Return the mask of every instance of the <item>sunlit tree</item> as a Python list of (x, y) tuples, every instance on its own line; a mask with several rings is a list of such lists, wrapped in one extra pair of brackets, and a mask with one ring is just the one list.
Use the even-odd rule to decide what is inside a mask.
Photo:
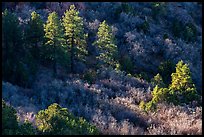
[(116, 67), (116, 64), (118, 64), (118, 61), (116, 60), (117, 56), (117, 46), (115, 44), (114, 37), (112, 33), (111, 28), (106, 22), (107, 21), (103, 21), (100, 25), (98, 29), (97, 35), (97, 39), (95, 43), (94, 43), (97, 47), (99, 50), (99, 56), (97, 57), (103, 64), (113, 66), (111, 67)]
[(59, 57), (58, 52), (60, 48), (63, 44), (63, 40), (64, 36), (63, 35), (63, 31), (60, 20), (58, 17), (57, 13), (55, 12), (53, 12), (49, 14), (48, 19), (45, 25), (44, 26), (45, 35), (46, 41), (46, 45), (49, 46), (50, 46), (51, 52), (50, 57), (53, 61), (53, 65), (54, 75), (58, 74), (57, 73), (57, 65), (58, 55)]
[(79, 16), (79, 12), (77, 10), (74, 5), (71, 5), (69, 10), (66, 10), (63, 17), (62, 18), (62, 23), (64, 27), (65, 35), (66, 39), (67, 49), (70, 53), (71, 63), (70, 61), (71, 67), (71, 72), (74, 72), (74, 64), (76, 60), (85, 61), (85, 55), (89, 54), (88, 53), (86, 45), (86, 39), (87, 35), (84, 34), (83, 21), (82, 17)]

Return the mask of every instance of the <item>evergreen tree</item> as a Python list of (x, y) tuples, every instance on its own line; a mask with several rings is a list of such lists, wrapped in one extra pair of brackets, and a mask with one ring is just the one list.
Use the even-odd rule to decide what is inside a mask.
[(107, 21), (103, 21), (100, 25), (98, 29), (97, 36), (98, 37), (97, 40), (94, 44), (96, 44), (99, 50), (99, 56), (97, 58), (106, 65), (111, 65), (113, 67), (117, 67), (115, 66), (119, 63), (116, 61), (116, 57), (118, 53), (117, 52), (117, 47), (114, 42), (114, 37), (111, 31), (111, 30), (110, 26), (105, 22)]
[(154, 77), (151, 81), (151, 82), (154, 86), (158, 85), (160, 87), (165, 87), (165, 85), (162, 78), (160, 74), (159, 73), (155, 76)]
[(46, 45), (49, 45), (51, 50), (51, 52), (50, 57), (52, 61), (53, 59), (53, 65), (54, 75), (58, 74), (57, 73), (57, 66), (58, 54), (61, 46), (63, 46), (63, 32), (62, 27), (60, 21), (56, 12), (53, 12), (49, 14), (48, 19), (45, 25), (44, 24), (45, 37), (47, 40)]
[(168, 85), (171, 83), (171, 74), (176, 71), (175, 70), (176, 63), (175, 65), (172, 61), (168, 60), (167, 61), (161, 62), (158, 68), (158, 71), (161, 76), (162, 77), (165, 84)]
[(42, 44), (44, 35), (43, 22), (39, 14), (37, 14), (34, 10), (31, 14), (31, 18), (29, 24), (28, 23), (28, 28), (26, 32), (26, 37), (28, 44), (32, 46), (31, 48), (32, 50), (32, 52), (31, 52), (34, 58), (39, 59), (39, 54), (40, 52), (39, 47), (40, 45), (38, 44)]
[(2, 100), (2, 134), (5, 135), (13, 135), (17, 134), (18, 128), (18, 124), (16, 111), (13, 107), (6, 105), (7, 104), (3, 101), (5, 100)]
[(39, 111), (37, 115), (36, 116), (36, 124), (38, 129), (42, 134), (53, 135), (82, 135), (80, 134), (87, 135), (91, 135), (98, 134), (98, 131), (95, 126), (94, 126), (89, 123), (84, 119), (80, 117), (81, 118), (76, 117), (71, 113), (69, 112), (67, 108), (63, 108), (59, 105), (56, 103), (52, 104), (47, 108), (47, 109)]
[(17, 119), (17, 113), (15, 109), (11, 106), (6, 104), (4, 100), (2, 98), (2, 134), (5, 135), (34, 135), (36, 133), (35, 129), (30, 122), (27, 121), (20, 125)]
[(176, 72), (171, 74), (172, 78), (172, 81), (170, 85), (169, 86), (170, 94), (175, 102), (187, 102), (191, 101), (196, 100), (197, 96), (198, 98), (196, 88), (192, 81), (191, 74), (190, 70), (187, 64), (185, 64), (182, 60), (178, 62), (176, 66)]
[(3, 79), (12, 83), (19, 84), (25, 84), (23, 83), (29, 79), (24, 78), (21, 74), (25, 72), (25, 69), (23, 61), (24, 55), (26, 54), (24, 45), (22, 39), (22, 33), (17, 16), (13, 13), (10, 12), (6, 9), (2, 14), (2, 40), (3, 60), (2, 64), (3, 72)]
[(65, 31), (66, 40), (68, 48), (67, 49), (69, 53), (70, 51), (71, 61), (71, 72), (74, 72), (74, 62), (76, 59), (84, 61), (85, 59), (85, 54), (86, 56), (88, 52), (86, 48), (86, 40), (85, 40), (87, 36), (84, 34), (83, 21), (81, 17), (79, 16), (79, 12), (76, 10), (74, 5), (71, 5), (69, 10), (66, 10), (63, 17), (62, 16), (63, 23), (62, 23), (64, 27)]

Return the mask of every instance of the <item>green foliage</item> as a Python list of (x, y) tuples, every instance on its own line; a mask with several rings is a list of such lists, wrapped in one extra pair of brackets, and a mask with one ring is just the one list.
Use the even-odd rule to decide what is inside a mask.
[(153, 98), (152, 97), (152, 102), (156, 103), (155, 104), (160, 102), (165, 101), (168, 93), (168, 88), (160, 88), (157, 84), (156, 86), (153, 90), (152, 94)]
[(63, 33), (61, 23), (56, 12), (53, 12), (49, 14), (48, 17), (48, 21), (47, 19), (45, 26), (44, 24), (45, 38), (47, 38), (46, 46), (47, 45), (55, 46), (53, 45), (57, 44), (60, 45), (63, 40)]
[(99, 54), (100, 54), (97, 58), (101, 61), (103, 65), (107, 65), (111, 66), (115, 68), (118, 63), (118, 61), (116, 59), (118, 55), (117, 47), (114, 42), (114, 37), (112, 33), (111, 28), (106, 22), (107, 21), (103, 21), (100, 25), (97, 33), (97, 41), (95, 41), (94, 45), (97, 45), (97, 47), (99, 50)]
[(196, 39), (197, 30), (196, 27), (191, 23), (189, 23), (187, 24), (186, 25), (183, 33), (184, 39), (185, 40), (188, 42), (197, 40)]
[(158, 71), (159, 73), (162, 77), (165, 84), (167, 84), (167, 85), (171, 83), (171, 75), (174, 71), (175, 73), (175, 65), (172, 61), (168, 60), (167, 61), (161, 62), (158, 68)]
[(146, 112), (150, 111), (154, 111), (156, 108), (156, 104), (152, 101), (150, 101), (146, 103), (143, 101), (141, 101), (139, 105), (139, 108)]
[(166, 7), (166, 3), (164, 2), (153, 2), (152, 5), (152, 16), (155, 20), (156, 19), (159, 17), (165, 16), (167, 13)]
[(139, 105), (140, 109), (144, 110), (145, 111), (151, 111), (149, 110), (153, 111), (156, 110), (157, 104), (159, 103), (167, 100), (168, 92), (169, 92), (168, 88), (160, 88), (157, 84), (153, 90), (152, 95), (152, 100), (150, 100), (150, 101), (146, 103), (143, 101), (141, 101)]
[(28, 27), (25, 33), (25, 35), (28, 46), (32, 46), (29, 48), (31, 48), (31, 52), (33, 57), (38, 60), (39, 58), (39, 51), (40, 53), (39, 48), (40, 44), (42, 45), (43, 40), (44, 36), (44, 33), (43, 22), (39, 14), (37, 14), (34, 10), (31, 14), (31, 16), (30, 20), (28, 24)]
[(38, 42), (43, 40), (44, 33), (43, 22), (39, 14), (37, 14), (34, 10), (31, 14), (31, 18), (29, 23), (28, 25), (29, 27), (27, 31), (29, 31), (26, 34), (28, 38), (28, 40), (32, 43), (36, 44)]
[[(7, 9), (3, 12), (2, 17), (2, 51), (3, 56), (2, 54), (3, 61), (2, 64), (3, 70), (2, 75), (3, 73), (3, 79), (11, 82), (15, 82), (15, 78), (11, 77), (11, 76), (15, 74), (15, 69), (13, 69), (17, 66), (17, 62), (16, 59), (20, 60), (18, 59), (20, 58), (16, 58), (14, 47), (15, 45), (13, 44), (18, 44), (17, 41), (18, 40), (20, 39), (19, 35), (20, 35), (19, 31), (20, 31), (19, 27), (19, 23), (17, 18), (14, 13), (9, 12)], [(14, 35), (17, 34), (16, 36)]]
[(180, 22), (177, 20), (175, 20), (172, 24), (172, 29), (171, 27), (172, 32), (175, 37), (180, 37), (181, 35), (181, 33), (183, 30), (181, 22)]
[(126, 3), (122, 3), (121, 6), (122, 11), (128, 14), (132, 14), (130, 13), (134, 12), (134, 10), (132, 6), (130, 5), (132, 4)]
[(92, 84), (96, 79), (97, 75), (96, 71), (92, 69), (90, 69), (84, 74), (84, 78), (87, 82)]
[(124, 55), (120, 61), (120, 69), (126, 71), (128, 73), (133, 73), (134, 67), (134, 66), (133, 62), (132, 62), (130, 57), (128, 55)]
[(140, 25), (139, 30), (142, 30), (145, 34), (149, 32), (150, 27), (148, 21), (145, 21)]
[(2, 99), (2, 134), (5, 135), (13, 135), (17, 134), (18, 128), (18, 124), (16, 110), (11, 106), (6, 105), (6, 104)]
[(158, 85), (160, 87), (165, 87), (165, 85), (162, 78), (160, 74), (159, 73), (155, 76), (154, 77), (151, 81), (151, 82), (154, 86)]
[(187, 64), (184, 64), (184, 63), (182, 60), (178, 62), (176, 66), (176, 72), (171, 74), (172, 78), (172, 83), (170, 87), (170, 89), (177, 90), (186, 90), (188, 88), (194, 88), (194, 84), (192, 82), (190, 70)]
[(129, 14), (135, 16), (136, 14), (135, 10), (134, 9), (131, 4), (123, 2), (123, 3), (114, 10), (114, 19), (118, 19), (121, 13), (123, 12), (127, 14)]
[(15, 109), (13, 107), (6, 104), (2, 98), (2, 135), (34, 135), (36, 132), (32, 125), (30, 124), (32, 123), (26, 122), (25, 122), (21, 125), (19, 125), (17, 118), (17, 113)]
[(46, 22), (45, 26), (44, 24), (45, 37), (47, 42), (45, 43), (50, 47), (46, 48), (51, 52), (48, 53), (48, 57), (52, 60), (53, 60), (54, 74), (56, 74), (56, 67), (57, 63), (59, 60), (59, 53), (61, 49), (62, 51), (62, 46), (64, 46), (64, 39), (63, 30), (61, 24), (61, 23), (56, 12), (53, 12), (49, 14), (48, 19)]
[(163, 38), (164, 40), (170, 37), (168, 35), (166, 32), (163, 36)]
[(170, 103), (174, 103), (176, 105), (183, 104), (181, 103), (185, 103), (187, 104), (192, 102), (193, 101), (198, 101), (199, 104), (201, 102), (200, 97), (197, 93), (195, 86), (192, 81), (191, 76), (190, 70), (187, 64), (185, 64), (181, 59), (176, 65), (176, 72), (171, 74), (172, 78), (172, 81), (168, 88), (160, 88), (162, 87), (160, 83), (162, 80), (162, 78), (157, 74), (154, 78), (157, 84), (153, 90), (152, 95), (152, 100), (147, 103), (141, 102), (140, 103), (139, 107), (144, 110), (147, 111), (155, 108), (157, 103), (166, 101), (166, 102)]
[(67, 53), (69, 52), (65, 49), (67, 48), (63, 46), (61, 47), (60, 48), (59, 52), (58, 52), (60, 56), (58, 56), (58, 61), (59, 65), (61, 65), (64, 69), (65, 67), (65, 69), (67, 73), (71, 71), (70, 68), (70, 53)]
[(188, 42), (191, 42), (196, 40), (197, 29), (196, 28), (192, 23), (188, 23), (184, 25), (185, 24), (183, 24), (177, 20), (175, 20), (172, 24), (172, 32), (175, 37), (181, 38)]
[(133, 75), (135, 76), (134, 77), (141, 79), (143, 79), (149, 82), (150, 80), (150, 78), (146, 72), (142, 72), (138, 74)]
[(145, 111), (154, 111), (156, 108), (156, 104), (154, 103), (156, 102), (150, 101), (149, 102), (145, 104)]
[(21, 30), (22, 29), (20, 25), (19, 26), (19, 21), (17, 17), (14, 13), (12, 13), (7, 10), (6, 9), (3, 13), (2, 20), (2, 40), (3, 60), (2, 64), (3, 70), (3, 79), (12, 83), (25, 87), (29, 87), (32, 80), (28, 77), (31, 72), (32, 64), (31, 66), (32, 60), (28, 61), (26, 61), (32, 58), (28, 58), (28, 57), (30, 53), (28, 49), (26, 49), (25, 44), (23, 40), (23, 34)]
[(83, 22), (83, 21), (82, 17), (79, 16), (79, 12), (76, 9), (74, 5), (71, 5), (69, 10), (66, 10), (63, 17), (62, 18), (62, 22), (64, 29), (66, 40), (67, 43), (66, 43), (68, 47), (67, 48), (68, 52), (70, 52), (71, 62), (71, 70), (73, 73), (73, 68), (74, 60), (76, 60), (85, 61), (85, 57), (88, 53), (87, 49), (86, 45), (87, 46), (86, 40), (88, 36), (88, 35), (84, 33)]
[(143, 110), (145, 110), (145, 102), (142, 100), (139, 105), (139, 108)]
[(48, 109), (43, 110), (39, 111), (37, 115), (36, 116), (36, 124), (40, 132), (41, 130), (42, 134), (57, 135), (63, 135), (61, 134), (68, 135), (87, 134), (98, 134), (96, 127), (88, 123), (85, 119), (76, 117), (67, 110), (67, 108), (63, 108), (57, 104), (55, 103), (48, 107)]
[(122, 68), (120, 63), (116, 63), (115, 71), (118, 72), (122, 69), (120, 68)]
[(175, 98), (171, 101), (175, 101), (174, 100), (181, 102), (179, 103), (187, 103), (192, 101), (198, 99), (198, 97), (197, 93), (196, 88), (192, 81), (191, 74), (190, 70), (187, 64), (185, 64), (182, 60), (178, 62), (176, 66), (176, 72), (171, 74), (172, 78), (172, 81), (170, 85), (169, 84), (170, 95)]
[(27, 121), (25, 121), (21, 126), (20, 124), (18, 131), (18, 135), (36, 135), (36, 129), (34, 128), (33, 127), (31, 123)]

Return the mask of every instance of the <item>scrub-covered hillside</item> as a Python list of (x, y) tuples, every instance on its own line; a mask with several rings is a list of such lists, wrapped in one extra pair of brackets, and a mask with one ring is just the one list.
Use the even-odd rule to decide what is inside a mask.
[(202, 3), (196, 2), (2, 2), (2, 134), (19, 135), (54, 135), (93, 135), (148, 135), (179, 134), (183, 135), (190, 134), (195, 135), (202, 134), (202, 31)]

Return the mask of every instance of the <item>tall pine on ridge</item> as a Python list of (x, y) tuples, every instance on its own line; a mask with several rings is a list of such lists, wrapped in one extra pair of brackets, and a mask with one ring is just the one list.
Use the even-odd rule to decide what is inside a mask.
[(40, 54), (39, 48), (39, 44), (42, 44), (44, 35), (43, 22), (39, 14), (37, 14), (34, 10), (31, 14), (31, 18), (29, 24), (28, 23), (28, 28), (26, 32), (27, 42), (32, 46), (31, 48), (32, 54), (38, 61), (39, 57), (39, 52)]
[(63, 34), (62, 27), (60, 21), (56, 12), (53, 12), (49, 14), (48, 19), (45, 25), (44, 26), (45, 36), (47, 39), (46, 45), (52, 46), (51, 47), (51, 52), (52, 50), (51, 57), (53, 61), (53, 65), (54, 75), (58, 74), (57, 73), (57, 68), (58, 52), (61, 45), (62, 47), (63, 38)]
[(105, 22), (107, 21), (103, 21), (100, 25), (98, 29), (97, 36), (97, 41), (93, 43), (98, 46), (99, 52), (99, 56), (97, 57), (102, 63), (103, 61), (103, 64), (109, 65), (113, 67), (117, 67), (116, 66), (118, 63), (117, 59), (116, 61), (117, 51), (117, 47), (114, 42), (114, 37), (111, 30), (110, 26)]
[(2, 14), (2, 45), (3, 55), (2, 57), (3, 79), (8, 81), (12, 83), (16, 83), (22, 85), (27, 81), (27, 77), (22, 76), (24, 73), (25, 75), (25, 69), (23, 60), (26, 53), (25, 50), (24, 44), (22, 40), (23, 33), (22, 33), (18, 18), (17, 18), (16, 14), (12, 13), (6, 9)]
[(69, 10), (66, 10), (63, 17), (62, 18), (63, 23), (62, 23), (64, 27), (66, 40), (67, 48), (67, 49), (70, 53), (71, 63), (71, 71), (73, 74), (74, 70), (74, 66), (75, 60), (85, 61), (85, 55), (89, 54), (86, 48), (86, 35), (84, 34), (83, 21), (81, 17), (79, 16), (79, 12), (76, 10), (74, 5), (71, 5)]

